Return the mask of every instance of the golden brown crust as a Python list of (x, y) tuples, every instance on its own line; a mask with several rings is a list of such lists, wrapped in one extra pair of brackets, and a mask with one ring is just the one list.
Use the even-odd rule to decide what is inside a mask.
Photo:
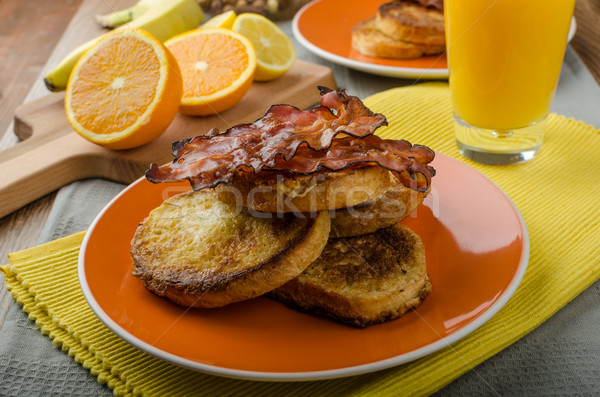
[(330, 238), (347, 237), (365, 234), (372, 233), (380, 229), (394, 225), (406, 218), (415, 209), (422, 203), (428, 192), (420, 192), (407, 188), (401, 184), (395, 176), (389, 172), (390, 186), (384, 189), (373, 202), (365, 203), (352, 207), (330, 211), (331, 225)]
[(397, 39), (387, 35), (378, 29), (375, 18), (370, 18), (355, 25), (352, 30), (352, 44), (353, 48), (365, 55), (376, 57), (398, 59), (407, 59), (418, 58), (425, 55), (431, 55), (441, 53), (445, 50), (445, 44), (420, 44), (401, 39)]
[(418, 44), (444, 46), (445, 44), (444, 19), (443, 12), (435, 8), (430, 7), (426, 7), (416, 2), (410, 1), (393, 1), (381, 5), (376, 16), (375, 23), (376, 27), (384, 34), (394, 39)]
[(431, 283), (428, 276), (425, 261), (425, 251), (421, 239), (406, 226), (396, 225), (367, 235), (330, 240), (319, 258), (314, 262), (298, 277), (269, 293), (269, 296), (300, 310), (325, 316), (347, 324), (362, 327), (398, 318), (409, 310), (417, 307), (431, 291)]
[(372, 202), (385, 189), (390, 186), (389, 171), (379, 166), (370, 166), (359, 168), (352, 168), (335, 172), (321, 172), (311, 175), (286, 174), (264, 171), (257, 174), (251, 173), (238, 173), (228, 185), (223, 185), (217, 188), (221, 200), (230, 203), (237, 203), (261, 212), (292, 212), (311, 213), (354, 206), (366, 202)]
[(281, 285), (297, 276), (317, 257), (327, 242), (331, 220), (326, 212), (322, 212), (313, 217), (298, 218), (291, 214), (283, 215), (270, 214), (268, 218), (257, 218), (250, 215), (246, 209), (221, 202), (213, 190), (207, 189), (201, 191), (184, 193), (173, 197), (151, 212), (149, 216), (140, 224), (132, 241), (131, 254), (134, 266), (133, 275), (141, 279), (149, 290), (185, 306), (202, 307), (217, 307), (259, 296)]

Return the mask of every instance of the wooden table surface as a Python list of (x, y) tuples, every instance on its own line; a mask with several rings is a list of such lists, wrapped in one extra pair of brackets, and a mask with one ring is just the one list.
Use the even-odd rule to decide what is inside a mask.
[[(21, 1), (0, 1), (0, 20), (4, 21), (0, 28), (0, 150), (3, 150), (17, 143), (12, 130), (13, 111), (21, 104), (45, 94), (43, 87), (40, 83), (42, 70), (47, 63), (58, 61), (60, 54), (55, 48), (70, 21), (78, 10), (82, 0), (35, 0)], [(8, 263), (6, 254), (36, 245), (54, 200), (56, 193), (52, 193), (7, 216), (0, 219), (0, 266)], [(576, 35), (570, 44), (584, 62), (595, 79), (600, 85), (600, 0), (577, 0), (575, 14), (577, 25)], [(12, 302), (3, 282), (0, 286), (0, 329)], [(91, 18), (82, 23), (90, 23)], [(64, 53), (69, 49), (60, 49)]]

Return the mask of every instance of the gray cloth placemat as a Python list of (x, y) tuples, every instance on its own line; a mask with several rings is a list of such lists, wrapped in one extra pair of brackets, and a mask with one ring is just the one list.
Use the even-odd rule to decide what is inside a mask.
[[(600, 337), (597, 332), (600, 327), (600, 282), (597, 282), (533, 332), (456, 380), (436, 394), (440, 396), (467, 395), (531, 395), (536, 396), (559, 395), (600, 395)], [(95, 378), (44, 336), (14, 303), (0, 332), (0, 396), (105, 396), (113, 394), (108, 388), (97, 383)], [(70, 184), (59, 191), (39, 242), (42, 243), (86, 229), (105, 204), (123, 189), (123, 185), (103, 180), (91, 179)], [(600, 127), (600, 88), (574, 52), (568, 48), (552, 111)], [(414, 84), (412, 80), (388, 78), (373, 76), (332, 64), (307, 52), (295, 42), (300, 59), (329, 66), (333, 69), (339, 87), (348, 89), (348, 93), (363, 98), (376, 92), (403, 85)], [(282, 24), (283, 29), (290, 33), (290, 24)]]
[[(0, 330), (0, 396), (90, 396), (113, 395), (107, 386), (99, 384), (94, 376), (59, 348), (54, 345), (48, 337), (44, 336), (15, 302), (8, 313), (4, 324)], [(41, 233), (39, 244), (50, 241), (87, 229), (95, 217), (108, 202), (123, 189), (124, 185), (97, 179), (73, 182), (59, 191), (46, 223)], [(2, 284), (5, 278), (1, 277)]]

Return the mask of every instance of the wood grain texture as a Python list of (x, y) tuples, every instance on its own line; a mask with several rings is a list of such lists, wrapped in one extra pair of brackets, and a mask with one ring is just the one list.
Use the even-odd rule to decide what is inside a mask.
[(575, 8), (575, 16), (577, 23), (577, 29), (576, 34), (571, 43), (572, 47), (586, 65), (591, 74), (593, 75), (597, 83), (600, 84), (600, 0), (577, 0)]
[(6, 174), (0, 182), (0, 216), (4, 216), (38, 198), (76, 180), (97, 177), (128, 184), (143, 175), (151, 163), (163, 164), (172, 161), (171, 142), (204, 134), (214, 128), (224, 130), (236, 124), (251, 122), (262, 116), (272, 103), (285, 103), (301, 108), (311, 107), (319, 102), (319, 85), (335, 88), (335, 82), (331, 69), (298, 60), (295, 65), (284, 75), (276, 80), (254, 84), (244, 98), (231, 109), (211, 117), (191, 117), (178, 114), (163, 135), (144, 146), (128, 150), (110, 150), (91, 143), (76, 134), (67, 121), (63, 105), (64, 96), (60, 94), (48, 95), (19, 107), (15, 113), (15, 133), (26, 140), (0, 154), (0, 167)]
[(15, 108), (23, 103), (34, 82), (38, 79), (41, 72), (49, 57), (82, 0), (61, 0), (49, 1), (37, 0), (19, 1), (0, 1), (0, 64), (0, 134), (7, 130), (10, 125)]
[[(0, 1), (0, 36), (0, 137), (2, 142), (14, 142), (11, 125), (15, 109), (25, 101), (32, 87), (38, 79), (50, 55), (61, 38), (66, 28), (81, 4), (81, 0), (57, 0), (50, 2), (46, 0), (29, 0), (27, 1)], [(11, 252), (30, 247), (36, 244), (53, 202), (55, 194), (49, 194), (31, 204), (26, 208), (0, 219), (0, 266), (8, 262), (6, 255)], [(3, 282), (0, 282), (0, 329), (13, 302)], [(0, 150), (7, 146), (0, 145)]]

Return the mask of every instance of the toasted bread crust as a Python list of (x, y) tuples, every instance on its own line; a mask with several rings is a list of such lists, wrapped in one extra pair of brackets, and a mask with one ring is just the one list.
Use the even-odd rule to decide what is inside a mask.
[(139, 226), (132, 241), (131, 255), (134, 267), (133, 275), (140, 278), (148, 290), (182, 305), (197, 307), (217, 307), (259, 296), (281, 285), (300, 274), (319, 254), (326, 243), (330, 227), (330, 220), (327, 212), (318, 213), (315, 217), (273, 216), (267, 219), (253, 217), (245, 210), (219, 201), (214, 190), (207, 189), (202, 191), (183, 193), (166, 201), (152, 212)]
[(292, 212), (311, 213), (349, 207), (365, 202), (371, 202), (385, 189), (390, 186), (389, 171), (379, 166), (358, 167), (335, 172), (321, 172), (310, 175), (287, 174), (264, 171), (257, 174), (249, 173), (238, 173), (230, 183), (217, 188), (221, 200), (230, 203), (239, 203), (256, 211), (263, 212), (279, 213)]
[(416, 1), (394, 1), (383, 4), (379, 7), (375, 22), (376, 27), (384, 34), (398, 40), (419, 44), (435, 46), (445, 46), (444, 17), (443, 12), (435, 8), (423, 6)]
[(298, 277), (269, 293), (268, 296), (300, 310), (328, 317), (340, 322), (358, 327), (362, 327), (395, 319), (416, 307), (430, 294), (432, 287), (426, 270), (424, 246), (420, 238), (406, 226), (396, 225), (367, 235), (330, 240), (319, 258), (314, 262)]
[(409, 59), (418, 58), (425, 55), (431, 55), (441, 53), (445, 50), (445, 44), (422, 44), (410, 42), (406, 40), (393, 38), (379, 30), (376, 22), (375, 17), (360, 22), (353, 27), (352, 32), (352, 46), (358, 51), (366, 55), (376, 57), (398, 59)]
[(391, 226), (401, 221), (411, 214), (423, 201), (429, 192), (420, 192), (407, 188), (401, 184), (395, 176), (389, 172), (390, 186), (384, 189), (373, 202), (365, 203), (352, 207), (330, 211), (331, 225), (330, 238), (348, 237), (371, 233), (383, 228)]

